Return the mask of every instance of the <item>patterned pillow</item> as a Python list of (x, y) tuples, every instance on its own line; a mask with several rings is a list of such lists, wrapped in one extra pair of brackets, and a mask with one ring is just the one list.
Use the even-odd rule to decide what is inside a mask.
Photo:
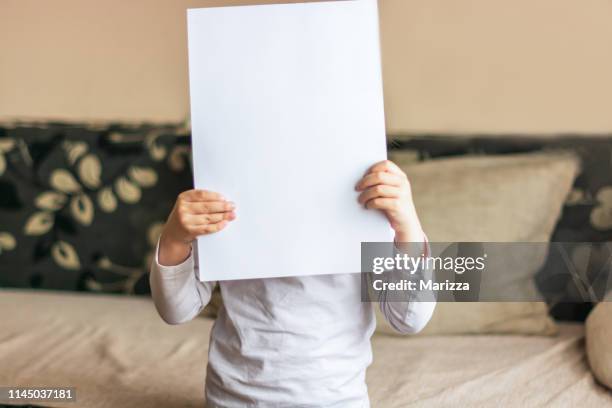
[(86, 125), (50, 123), (0, 125), (0, 286), (127, 293), (148, 293), (147, 267), (161, 227), (172, 207), (176, 194), (192, 186), (189, 137), (178, 125), (155, 126), (151, 125)]

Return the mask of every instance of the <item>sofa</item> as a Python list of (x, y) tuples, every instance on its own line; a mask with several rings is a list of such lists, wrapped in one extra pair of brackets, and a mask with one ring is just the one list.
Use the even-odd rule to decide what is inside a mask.
[[(182, 124), (69, 123), (36, 123), (17, 122), (0, 125), (0, 308), (3, 322), (0, 337), (0, 386), (70, 386), (76, 389), (77, 403), (45, 402), (40, 406), (127, 407), (203, 406), (208, 337), (217, 311), (224, 304), (218, 290), (202, 315), (187, 324), (169, 327), (157, 315), (149, 295), (147, 271), (160, 230), (178, 192), (191, 188), (189, 129)], [(528, 302), (440, 302), (428, 327), (420, 335), (405, 337), (396, 334), (380, 319), (373, 341), (374, 361), (366, 376), (373, 407), (436, 406), (527, 406), (562, 405), (604, 406), (612, 404), (609, 329), (609, 301), (604, 292), (585, 297), (582, 288), (610, 287), (609, 244), (612, 239), (612, 138), (608, 136), (561, 135), (554, 137), (519, 135), (390, 135), (389, 156), (405, 170), (411, 180), (417, 207), (431, 242), (564, 242), (571, 257), (585, 267), (580, 282), (558, 273), (558, 257), (546, 252), (512, 271), (514, 280), (539, 297)], [(0, 401), (17, 406), (20, 401)]]

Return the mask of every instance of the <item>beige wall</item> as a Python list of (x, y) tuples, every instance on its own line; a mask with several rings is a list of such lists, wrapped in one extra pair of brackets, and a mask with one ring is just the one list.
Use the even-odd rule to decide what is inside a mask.
[[(389, 132), (429, 131), (482, 132), (612, 132), (612, 2), (605, 0), (380, 0), (387, 118)], [(0, 117), (38, 117), (68, 119), (182, 120), (188, 112), (188, 89), (186, 59), (185, 8), (245, 2), (216, 0), (0, 0)]]
[(554, 132), (559, 131), (612, 132), (612, 0), (381, 0), (383, 40), (388, 122), (391, 130), (435, 130), (514, 132)]

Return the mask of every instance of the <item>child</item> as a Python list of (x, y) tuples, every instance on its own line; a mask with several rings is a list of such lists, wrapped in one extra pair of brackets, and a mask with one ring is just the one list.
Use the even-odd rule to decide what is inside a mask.
[[(375, 316), (371, 303), (361, 302), (361, 278), (358, 274), (348, 274), (227, 281), (220, 282), (223, 304), (211, 333), (206, 381), (206, 400), (209, 407), (370, 407), (364, 374), (372, 359), (370, 338), (375, 328)], [(201, 190), (191, 190), (180, 194), (162, 232), (150, 276), (152, 295), (159, 314), (168, 324), (178, 324), (194, 319), (209, 301), (215, 282), (200, 282), (196, 277), (191, 243), (197, 236), (221, 231), (236, 217), (234, 204), (225, 200), (220, 194)], [(427, 244), (412, 199), (409, 181), (401, 169), (389, 160), (373, 165), (355, 187), (360, 193), (358, 201), (368, 209), (383, 211), (395, 233), (395, 242), (423, 242), (426, 250)], [(383, 302), (379, 303), (383, 314), (394, 328), (403, 333), (417, 333), (427, 324), (436, 305), (432, 302)]]

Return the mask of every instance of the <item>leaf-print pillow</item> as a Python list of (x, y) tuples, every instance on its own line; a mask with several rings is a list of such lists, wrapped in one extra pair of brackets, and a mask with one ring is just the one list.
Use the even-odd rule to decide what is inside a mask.
[(169, 125), (160, 126), (146, 125), (132, 126), (116, 124), (103, 125), (55, 124), (20, 124), (0, 127), (0, 286), (134, 293), (148, 292), (147, 269), (157, 237), (178, 193), (192, 187), (189, 159), (189, 136), (179, 126)]

